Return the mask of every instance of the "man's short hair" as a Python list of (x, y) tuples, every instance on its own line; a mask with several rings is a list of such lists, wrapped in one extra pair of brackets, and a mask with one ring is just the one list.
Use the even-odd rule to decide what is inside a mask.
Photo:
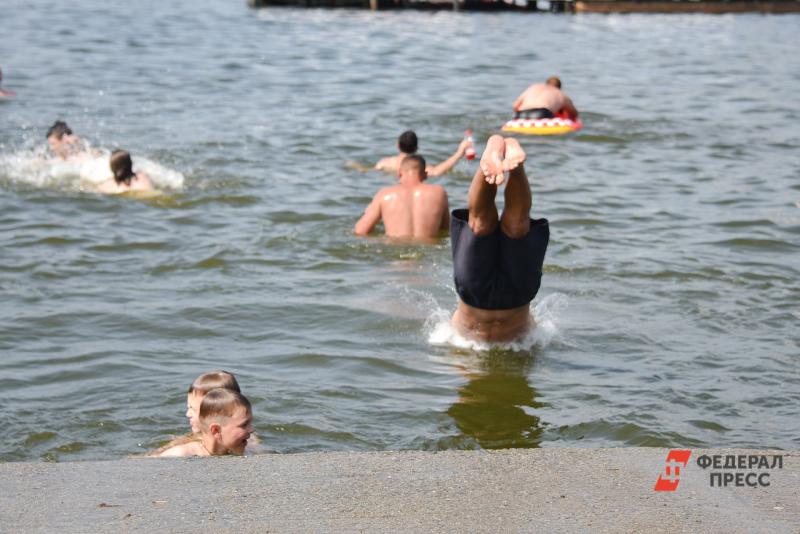
[(58, 120), (47, 130), (46, 138), (50, 138), (51, 136), (55, 136), (58, 141), (62, 139), (64, 135), (72, 135), (72, 131), (64, 121)]
[(547, 79), (546, 84), (561, 89), (562, 85), (560, 78), (556, 76), (552, 76)]
[(400, 150), (404, 153), (408, 154), (412, 154), (416, 152), (418, 148), (418, 140), (416, 135), (414, 131), (409, 130), (404, 132), (399, 136), (398, 141), (398, 146)]
[(404, 158), (401, 164), (401, 168), (407, 168), (412, 167), (416, 169), (420, 174), (424, 174), (426, 167), (426, 161), (421, 155), (413, 154)]

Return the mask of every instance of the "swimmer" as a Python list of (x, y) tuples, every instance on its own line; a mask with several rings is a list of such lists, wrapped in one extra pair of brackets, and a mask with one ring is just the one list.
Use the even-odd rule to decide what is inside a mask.
[(398, 185), (386, 187), (378, 191), (354, 228), (354, 234), (361, 236), (367, 235), (383, 219), (386, 236), (409, 238), (436, 238), (441, 230), (447, 230), (449, 226), (448, 205), (448, 197), (443, 187), (423, 183), (427, 177), (425, 159), (418, 155), (407, 155), (400, 164)]
[(78, 136), (74, 135), (72, 130), (64, 121), (58, 120), (48, 129), (46, 136), (50, 150), (59, 158), (65, 160), (82, 152), (85, 150), (82, 141)]
[(513, 103), (514, 119), (522, 118), (529, 119), (552, 118), (559, 116), (575, 120), (578, 116), (578, 112), (571, 100), (561, 89), (561, 81), (557, 76), (552, 76), (544, 83), (533, 84), (524, 91)]
[[(403, 133), (399, 136), (397, 146), (400, 152), (398, 155), (383, 158), (375, 165), (373, 169), (392, 174), (398, 174), (400, 163), (408, 156), (416, 153), (418, 148), (418, 140), (414, 131), (409, 130)], [(426, 167), (427, 177), (438, 177), (449, 171), (459, 160), (464, 154), (466, 150), (470, 145), (470, 140), (462, 140), (455, 152), (446, 160), (436, 165)], [(362, 167), (358, 167), (362, 170), (372, 170)]]
[(9, 90), (5, 90), (1, 87), (2, 83), (3, 75), (2, 76), (2, 71), (0, 68), (0, 98), (9, 98), (15, 96), (16, 92)]
[[(455, 288), (459, 298), (458, 306), (452, 318), (452, 324), (461, 335), (472, 340), (488, 342), (510, 342), (522, 337), (536, 325), (530, 315), (529, 305), (539, 290), (544, 258), (549, 239), (549, 228), (547, 219), (532, 220), (530, 216), (532, 202), (530, 188), (524, 168), (526, 154), (515, 139), (494, 135), (488, 140), (479, 168), (474, 177), (468, 195), (468, 209), (457, 209), (452, 212), (451, 233)], [(495, 204), (496, 188), (505, 182), (505, 172), (509, 175), (505, 188), (505, 208), (500, 218)]]
[(243, 455), (253, 429), (252, 422), (252, 407), (247, 398), (235, 391), (222, 388), (216, 388), (208, 392), (201, 402), (199, 410), (198, 423), (200, 430), (200, 440), (171, 447), (160, 453), (158, 457), (181, 457), (198, 456)]
[(153, 189), (153, 185), (148, 175), (144, 172), (134, 173), (132, 170), (132, 161), (130, 155), (127, 151), (119, 150), (115, 150), (111, 155), (109, 164), (114, 177), (97, 185), (97, 191), (108, 194), (117, 194), (135, 191), (149, 191)]

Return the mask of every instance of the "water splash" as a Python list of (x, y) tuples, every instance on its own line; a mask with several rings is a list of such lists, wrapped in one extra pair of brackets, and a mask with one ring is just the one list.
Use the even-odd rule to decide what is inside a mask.
[(438, 307), (430, 314), (425, 324), (425, 328), (428, 333), (428, 342), (433, 345), (450, 345), (458, 348), (479, 351), (485, 351), (494, 348), (516, 351), (524, 351), (537, 347), (541, 349), (545, 348), (555, 339), (561, 335), (558, 325), (560, 316), (567, 304), (567, 297), (559, 292), (545, 297), (534, 306), (532, 316), (538, 326), (529, 332), (521, 339), (513, 342), (497, 343), (484, 342), (467, 339), (460, 335), (450, 322), (451, 312)]
[[(109, 165), (110, 151), (103, 149), (94, 149), (89, 147), (86, 152), (63, 160), (52, 157), (42, 148), (21, 150), (8, 154), (0, 154), (0, 180), (19, 185), (75, 191), (88, 189), (112, 177)], [(151, 178), (156, 188), (161, 189), (178, 190), (183, 188), (185, 178), (180, 172), (170, 169), (144, 157), (134, 156), (134, 172), (146, 172)]]

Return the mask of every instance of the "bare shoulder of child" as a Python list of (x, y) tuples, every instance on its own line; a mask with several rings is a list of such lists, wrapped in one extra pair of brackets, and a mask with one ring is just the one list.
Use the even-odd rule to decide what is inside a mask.
[(182, 457), (205, 456), (212, 456), (205, 448), (201, 441), (194, 441), (192, 442), (186, 443), (169, 448), (160, 453), (157, 457)]

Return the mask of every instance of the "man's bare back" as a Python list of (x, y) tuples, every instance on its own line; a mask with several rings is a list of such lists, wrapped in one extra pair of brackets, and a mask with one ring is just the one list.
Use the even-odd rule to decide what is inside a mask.
[(424, 159), (419, 156), (408, 156), (400, 166), (400, 184), (381, 189), (373, 198), (362, 217), (355, 225), (354, 232), (358, 235), (366, 235), (383, 219), (386, 236), (393, 237), (420, 238), (436, 238), (440, 231), (449, 227), (449, 209), (446, 191), (441, 186), (425, 184)]
[(552, 78), (546, 83), (540, 83), (534, 84), (527, 88), (516, 100), (513, 105), (514, 112), (518, 112), (526, 110), (539, 109), (548, 109), (554, 116), (563, 113), (573, 119), (577, 118), (578, 113), (570, 98), (560, 89), (560, 80), (557, 78)]

